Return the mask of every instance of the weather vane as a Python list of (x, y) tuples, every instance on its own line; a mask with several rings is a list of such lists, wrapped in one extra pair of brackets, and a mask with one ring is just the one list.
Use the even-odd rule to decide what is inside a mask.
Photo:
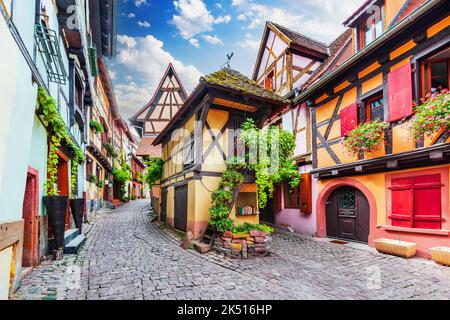
[(231, 53), (226, 55), (227, 57), (227, 62), (224, 64), (223, 64), (221, 68), (224, 68), (222, 67), (227, 66), (227, 68), (231, 68), (230, 65), (231, 59), (233, 58), (234, 54), (232, 51)]

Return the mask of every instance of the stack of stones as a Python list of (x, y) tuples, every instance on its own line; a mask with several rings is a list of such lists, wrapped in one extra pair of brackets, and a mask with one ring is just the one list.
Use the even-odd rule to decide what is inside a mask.
[(224, 233), (220, 239), (220, 241), (216, 241), (216, 249), (220, 252), (224, 253), (227, 256), (234, 259), (247, 259), (260, 256), (266, 256), (270, 254), (271, 238), (266, 232), (255, 230), (253, 230), (248, 233), (242, 234), (234, 234), (229, 231)]

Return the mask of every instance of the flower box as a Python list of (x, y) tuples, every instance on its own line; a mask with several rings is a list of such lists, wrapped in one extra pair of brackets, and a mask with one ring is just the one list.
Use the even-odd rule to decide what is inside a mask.
[(392, 239), (386, 239), (377, 239), (374, 241), (375, 247), (380, 253), (383, 253), (397, 256), (405, 258), (411, 258), (415, 256), (417, 248), (417, 243), (406, 242)]
[(439, 264), (447, 266), (450, 266), (450, 248), (448, 247), (444, 247), (440, 246), (442, 247), (435, 247), (430, 249), (432, 256), (433, 261), (434, 261)]

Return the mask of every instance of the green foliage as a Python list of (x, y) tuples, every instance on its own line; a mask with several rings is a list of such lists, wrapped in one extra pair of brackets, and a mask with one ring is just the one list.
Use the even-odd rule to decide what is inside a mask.
[(56, 103), (52, 97), (48, 95), (45, 89), (39, 86), (37, 99), (39, 104), (38, 111), (41, 116), (50, 136), (50, 144), (47, 165), (47, 179), (45, 184), (46, 194), (49, 196), (57, 196), (60, 192), (57, 184), (58, 168), (58, 157), (57, 152), (59, 148), (64, 144), (68, 146), (73, 155), (72, 159), (71, 178), (71, 195), (72, 197), (76, 189), (77, 183), (78, 165), (85, 162), (85, 158), (84, 153), (71, 138), (71, 136), (58, 110)]
[(244, 223), (242, 224), (235, 225), (229, 230), (236, 234), (244, 234), (248, 233), (253, 230), (257, 230), (265, 232), (268, 234), (272, 234), (275, 230), (271, 227), (266, 225), (261, 224), (255, 225), (257, 224)]
[(97, 183), (97, 179), (96, 176), (91, 174), (92, 175), (88, 175), (86, 179), (88, 181), (92, 183)]
[(100, 188), (103, 188), (104, 186), (104, 181), (102, 180), (100, 180), (96, 182), (96, 186)]
[(91, 120), (90, 123), (90, 127), (95, 133), (100, 134), (104, 132), (104, 129), (101, 123), (95, 120)]
[[(292, 159), (295, 148), (295, 138), (293, 134), (278, 127), (274, 126), (261, 130), (257, 128), (252, 118), (250, 118), (243, 123), (242, 128), (241, 138), (249, 149), (248, 155), (248, 159), (258, 159), (258, 161), (249, 165), (249, 168), (255, 171), (256, 181), (258, 192), (259, 208), (265, 208), (269, 198), (273, 197), (274, 185), (283, 182), (288, 182), (293, 189), (301, 183), (301, 178), (294, 160)], [(274, 167), (274, 162), (278, 161), (278, 167)]]
[(118, 183), (119, 184), (120, 192), (119, 191), (120, 196), (120, 200), (123, 202), (128, 202), (129, 200), (126, 196), (125, 198), (126, 192), (126, 186), (128, 181), (131, 181), (132, 177), (130, 169), (130, 165), (126, 162), (124, 157), (122, 157), (120, 163), (120, 167), (118, 167), (113, 170), (113, 175), (114, 181)]
[(343, 142), (344, 147), (349, 153), (353, 155), (357, 155), (362, 152), (363, 153), (370, 153), (376, 151), (380, 145), (384, 140), (384, 132), (389, 126), (386, 122), (378, 121), (372, 122), (366, 122), (361, 124), (357, 127), (348, 133)]
[(163, 166), (164, 162), (163, 159), (159, 158), (151, 158), (146, 161), (147, 169), (145, 178), (145, 182), (151, 187), (161, 180), (163, 175)]
[(415, 107), (415, 116), (413, 122), (413, 130), (415, 138), (420, 138), (424, 136), (429, 137), (436, 133), (444, 130), (449, 131), (450, 129), (450, 93), (446, 88), (438, 92), (427, 96), (425, 101), (422, 105)]

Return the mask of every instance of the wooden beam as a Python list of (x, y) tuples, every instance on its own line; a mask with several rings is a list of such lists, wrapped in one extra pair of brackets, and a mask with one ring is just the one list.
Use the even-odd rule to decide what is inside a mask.
[(256, 107), (251, 106), (236, 102), (235, 102), (221, 98), (214, 98), (213, 103), (214, 104), (224, 106), (231, 108), (245, 111), (252, 112), (252, 113), (258, 110)]

